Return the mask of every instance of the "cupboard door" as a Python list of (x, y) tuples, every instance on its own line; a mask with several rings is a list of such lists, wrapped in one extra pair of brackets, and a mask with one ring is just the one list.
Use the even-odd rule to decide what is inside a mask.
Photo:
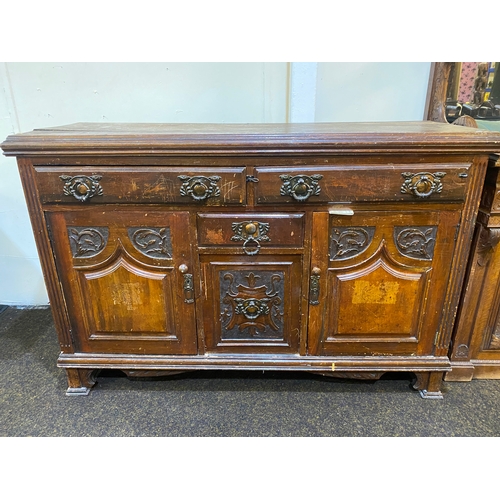
[(295, 255), (244, 257), (204, 255), (201, 258), (204, 333), (207, 351), (245, 353), (283, 353), (298, 352), (299, 344), (301, 300), (302, 256)]
[(80, 352), (151, 354), (195, 354), (197, 349), (191, 249), (188, 212), (115, 210), (90, 208), (72, 212), (52, 212), (47, 214), (59, 276), (66, 297), (74, 340)]
[(460, 218), (458, 211), (396, 213), (392, 212), (360, 212), (354, 215), (340, 216), (322, 212), (314, 213), (308, 347), (309, 353), (317, 355), (427, 355), (433, 352), (435, 335), (439, 328), (453, 255), (456, 233)]

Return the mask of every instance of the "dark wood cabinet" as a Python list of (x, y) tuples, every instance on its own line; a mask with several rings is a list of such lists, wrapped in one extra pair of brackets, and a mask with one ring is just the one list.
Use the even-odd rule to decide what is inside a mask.
[(70, 394), (87, 394), (100, 368), (120, 369), (128, 374), (152, 376), (197, 369), (302, 370), (341, 377), (376, 378), (389, 371), (413, 372), (422, 397), (439, 398), (442, 375), (451, 369), (448, 352), (489, 156), (498, 146), (499, 134), (428, 122), (417, 123), (256, 125), (77, 124), (10, 136), (2, 145), (5, 154), (17, 157), (61, 347), (58, 365), (67, 371)]
[(469, 381), (474, 378), (485, 379), (500, 379), (500, 210), (500, 161), (496, 155), (489, 163), (485, 181), (464, 284), (450, 349), (450, 355), (452, 370), (446, 374), (446, 381)]

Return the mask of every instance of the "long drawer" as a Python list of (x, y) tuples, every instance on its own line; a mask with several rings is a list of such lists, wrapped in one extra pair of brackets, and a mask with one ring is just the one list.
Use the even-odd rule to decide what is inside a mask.
[(256, 202), (260, 204), (348, 202), (365, 201), (451, 201), (464, 199), (468, 180), (469, 163), (458, 163), (456, 164), (431, 164), (367, 165), (323, 167), (314, 166), (262, 167), (256, 168)]
[(42, 203), (78, 203), (82, 202), (99, 203), (142, 203), (193, 204), (213, 206), (240, 205), (246, 203), (246, 188), (245, 167), (216, 168), (210, 167), (113, 167), (60, 167), (35, 166), (36, 180)]

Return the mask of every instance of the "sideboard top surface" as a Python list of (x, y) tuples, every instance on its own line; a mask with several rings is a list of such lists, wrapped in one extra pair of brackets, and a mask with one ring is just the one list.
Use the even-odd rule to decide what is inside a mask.
[(500, 150), (500, 133), (484, 130), (427, 121), (412, 122), (330, 123), (232, 124), (103, 123), (78, 123), (56, 127), (36, 129), (30, 132), (11, 135), (0, 145), (6, 156), (24, 156), (58, 154), (70, 155), (89, 154), (139, 154), (143, 155), (212, 154), (234, 155), (247, 154), (340, 154), (366, 151), (384, 153), (397, 151), (415, 153), (429, 151), (457, 152), (476, 151), (484, 153), (493, 153)]

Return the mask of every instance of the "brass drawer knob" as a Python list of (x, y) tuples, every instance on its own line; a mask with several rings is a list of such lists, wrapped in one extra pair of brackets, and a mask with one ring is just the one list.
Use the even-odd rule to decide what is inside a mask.
[(102, 176), (98, 175), (89, 176), (81, 175), (75, 176), (61, 175), (60, 179), (64, 181), (63, 192), (65, 196), (73, 196), (78, 200), (82, 202), (86, 201), (94, 196), (103, 196), (103, 189), (99, 182)]
[(301, 175), (291, 176), (287, 174), (284, 174), (279, 176), (283, 183), (279, 192), (283, 196), (290, 196), (295, 200), (300, 202), (305, 201), (311, 196), (317, 196), (321, 193), (321, 188), (318, 183), (324, 177), (320, 174), (314, 174), (310, 176), (306, 175)]
[(79, 194), (84, 195), (89, 191), (88, 186), (84, 184), (80, 184), (76, 189)]
[(219, 176), (213, 176), (209, 177), (201, 176), (195, 176), (191, 177), (182, 175), (177, 177), (183, 182), (180, 188), (180, 192), (181, 196), (190, 196), (197, 201), (202, 201), (212, 197), (216, 197), (220, 196), (220, 188), (217, 186), (217, 182), (222, 178)]
[(256, 255), (260, 250), (260, 242), (267, 242), (271, 241), (267, 234), (270, 227), (269, 223), (265, 223), (256, 221), (245, 221), (240, 223), (236, 222), (232, 223), (232, 229), (235, 234), (231, 237), (231, 241), (243, 241), (242, 249), (248, 255)]
[(248, 223), (245, 227), (245, 231), (248, 235), (252, 235), (256, 233), (257, 231), (257, 225), (254, 223)]
[(439, 193), (442, 191), (443, 187), (441, 180), (446, 174), (445, 172), (438, 172), (434, 173), (424, 172), (413, 173), (409, 172), (403, 172), (402, 175), (405, 180), (401, 188), (401, 193), (414, 195), (419, 198), (426, 198), (435, 193)]

